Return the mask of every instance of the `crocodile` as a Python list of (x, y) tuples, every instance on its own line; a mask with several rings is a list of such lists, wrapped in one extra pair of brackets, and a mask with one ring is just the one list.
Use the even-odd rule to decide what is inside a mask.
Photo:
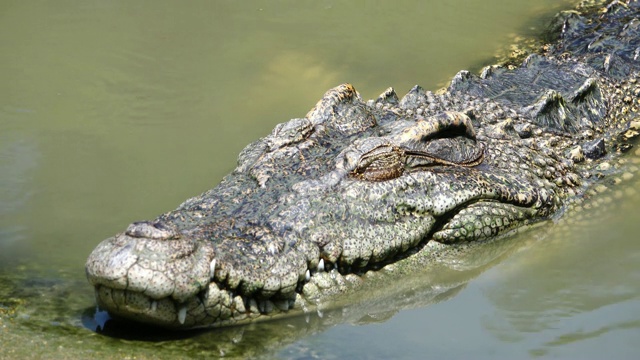
[(376, 99), (364, 101), (350, 83), (331, 88), (306, 115), (275, 126), (271, 134), (247, 146), (238, 157), (237, 167), (212, 189), (151, 220), (131, 223), (124, 231), (98, 244), (85, 263), (88, 280), (95, 289), (97, 306), (113, 316), (167, 328), (182, 329), (231, 325), (299, 314), (335, 304), (343, 294), (361, 287), (367, 276), (386, 268), (410, 263), (411, 258), (426, 253), (476, 251), (466, 245), (501, 240), (519, 229), (559, 217), (599, 179), (592, 171), (602, 159), (619, 156), (633, 146), (632, 139), (639, 133), (640, 3), (613, 1), (604, 6), (584, 5), (556, 16), (548, 36), (552, 41), (526, 57), (520, 65), (490, 65), (478, 75), (464, 70), (456, 74), (448, 87), (435, 93), (416, 86), (400, 99), (391, 87)]

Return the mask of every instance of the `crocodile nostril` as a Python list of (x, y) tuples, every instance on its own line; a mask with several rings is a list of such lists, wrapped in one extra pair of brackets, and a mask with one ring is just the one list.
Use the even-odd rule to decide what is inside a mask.
[(151, 224), (157, 229), (162, 230), (171, 231), (171, 230), (165, 223), (159, 222), (155, 222)]
[(178, 236), (177, 232), (165, 224), (160, 222), (153, 222), (143, 221), (141, 222), (135, 222), (129, 225), (125, 232), (129, 236), (140, 238), (145, 238), (161, 240), (168, 239), (173, 239)]

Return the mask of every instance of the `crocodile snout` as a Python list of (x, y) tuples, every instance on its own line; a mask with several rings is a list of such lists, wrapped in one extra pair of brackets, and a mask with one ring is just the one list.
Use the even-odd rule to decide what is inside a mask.
[(158, 229), (148, 224), (134, 223), (125, 232), (105, 240), (90, 254), (86, 264), (87, 277), (93, 286), (104, 286), (114, 289), (140, 293), (154, 299), (170, 297), (179, 302), (183, 301), (204, 289), (210, 283), (210, 264), (213, 258), (213, 249), (207, 242), (181, 237), (176, 237), (174, 232), (166, 229)]

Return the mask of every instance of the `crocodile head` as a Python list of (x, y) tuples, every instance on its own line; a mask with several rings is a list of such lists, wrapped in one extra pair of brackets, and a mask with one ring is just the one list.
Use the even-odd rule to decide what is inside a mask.
[[(365, 104), (351, 85), (346, 84), (330, 90), (306, 116), (278, 125), (270, 135), (246, 147), (239, 156), (237, 168), (215, 188), (189, 200), (153, 220), (133, 223), (123, 232), (102, 242), (90, 255), (86, 265), (87, 278), (95, 288), (98, 305), (114, 315), (171, 328), (189, 328), (230, 324), (321, 308), (334, 301), (335, 295), (349, 291), (368, 279), (368, 273), (394, 263), (397, 267), (435, 249), (462, 249), (459, 243), (493, 238), (519, 226), (557, 214), (568, 196), (584, 194), (589, 185), (576, 186), (590, 175), (585, 156), (593, 160), (603, 155), (605, 140), (618, 139), (615, 130), (638, 115), (639, 4), (614, 1), (603, 12), (566, 12), (557, 18), (558, 41), (541, 55), (530, 55), (519, 68), (493, 66), (485, 68), (479, 77), (465, 70), (457, 74), (446, 91), (438, 95), (415, 87), (400, 101), (392, 88)], [(581, 176), (574, 172), (574, 160), (579, 166)]]
[(167, 327), (186, 328), (231, 324), (310, 308), (359, 281), (361, 276), (423, 249), (431, 241), (448, 244), (491, 238), (521, 225), (545, 217), (556, 208), (564, 186), (575, 184), (576, 178), (568, 165), (536, 148), (535, 143), (519, 138), (508, 121), (487, 130), (480, 117), (484, 103), (477, 104), (479, 111), (420, 111), (403, 110), (402, 104), (413, 101), (411, 93), (400, 102), (391, 88), (375, 102), (363, 103), (353, 87), (347, 84), (331, 89), (306, 117), (278, 125), (272, 134), (246, 147), (240, 155), (237, 168), (216, 187), (151, 221), (133, 223), (124, 232), (102, 242), (91, 254), (85, 267), (89, 281), (95, 288), (98, 305), (114, 315)]

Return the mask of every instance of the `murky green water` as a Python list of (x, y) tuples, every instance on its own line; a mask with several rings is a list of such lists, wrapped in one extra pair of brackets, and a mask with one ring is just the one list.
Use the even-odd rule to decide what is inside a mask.
[(84, 260), (99, 241), (123, 229), (131, 221), (151, 218), (178, 205), (183, 200), (212, 187), (234, 167), (237, 154), (246, 144), (269, 133), (275, 124), (305, 114), (329, 87), (351, 81), (366, 99), (374, 97), (390, 85), (402, 94), (416, 83), (435, 90), (461, 69), (476, 70), (488, 63), (516, 37), (539, 33), (542, 22), (571, 1), (445, 1), (376, 2), (316, 1), (208, 1), (187, 3), (164, 1), (0, 1), (0, 288), (0, 358), (151, 358), (235, 356), (344, 358), (507, 357), (632, 358), (640, 353), (640, 261), (637, 179), (610, 192), (619, 195), (605, 216), (587, 211), (582, 224), (528, 232), (515, 239), (513, 253), (477, 270), (445, 270), (413, 282), (437, 284), (443, 292), (424, 292), (418, 287), (401, 288), (388, 304), (367, 304), (305, 320), (295, 319), (179, 336), (140, 330), (115, 329), (123, 340), (90, 332), (93, 294), (84, 277)]

